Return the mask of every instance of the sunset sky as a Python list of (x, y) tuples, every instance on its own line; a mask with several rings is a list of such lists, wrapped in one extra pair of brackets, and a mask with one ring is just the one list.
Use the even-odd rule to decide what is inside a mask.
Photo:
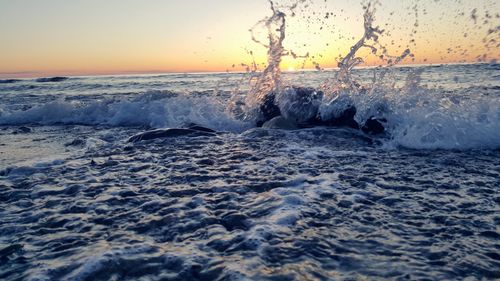
[[(251, 57), (246, 51), (253, 51), (258, 62), (265, 62), (265, 49), (252, 41), (249, 30), (257, 21), (271, 14), (267, 0), (89, 0), (0, 0), (0, 77), (21, 77), (59, 75), (77, 75), (208, 71), (242, 70), (231, 65), (251, 62)], [(387, 30), (381, 41), (394, 54), (398, 54), (408, 47), (415, 55), (415, 61), (408, 60), (404, 63), (433, 63), (471, 61), (484, 54), (487, 60), (500, 58), (496, 43), (490, 43), (489, 51), (484, 40), (498, 39), (498, 30), (487, 36), (488, 30), (499, 26), (499, 9), (497, 1), (436, 0), (428, 1), (382, 0), (376, 11), (376, 24)], [(361, 1), (337, 0), (312, 0), (309, 7), (300, 6), (295, 17), (288, 18), (285, 47), (299, 54), (310, 53), (323, 68), (335, 67), (337, 56), (346, 54), (363, 32)], [(290, 70), (300, 68), (303, 61), (286, 57), (281, 68)], [(368, 65), (378, 65), (376, 57), (370, 56), (366, 50), (363, 54)], [(313, 65), (308, 62), (305, 66), (309, 68)], [(266, 37), (263, 29), (261, 36)]]

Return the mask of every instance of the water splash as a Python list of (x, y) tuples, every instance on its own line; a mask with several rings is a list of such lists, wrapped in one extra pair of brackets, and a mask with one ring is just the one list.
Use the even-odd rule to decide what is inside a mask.
[[(438, 148), (451, 149), (456, 148), (465, 149), (475, 147), (497, 147), (500, 136), (496, 131), (500, 130), (498, 123), (500, 99), (494, 98), (483, 99), (477, 96), (466, 101), (458, 101), (450, 96), (442, 96), (439, 89), (433, 90), (426, 88), (420, 84), (424, 68), (416, 68), (409, 70), (403, 86), (396, 86), (400, 80), (394, 74), (396, 65), (402, 62), (405, 58), (414, 57), (410, 49), (406, 49), (399, 55), (390, 55), (387, 48), (379, 42), (379, 37), (383, 35), (385, 31), (374, 25), (376, 7), (379, 3), (370, 1), (365, 8), (364, 19), (364, 33), (361, 39), (354, 44), (350, 51), (338, 64), (339, 68), (332, 79), (327, 80), (321, 88), (324, 92), (323, 100), (319, 110), (320, 117), (325, 120), (337, 117), (350, 108), (355, 108), (356, 113), (354, 119), (362, 126), (370, 119), (383, 120), (386, 131), (390, 137), (389, 145), (401, 146), (416, 148)], [(373, 70), (373, 79), (371, 83), (361, 83), (352, 76), (355, 67), (365, 62), (357, 54), (362, 48), (367, 48), (382, 61), (382, 65)], [(418, 13), (416, 13), (417, 20), (415, 26), (418, 26)], [(417, 5), (413, 9), (417, 11)]]
[[(255, 60), (248, 66), (251, 73), (251, 88), (242, 102), (242, 117), (251, 122), (262, 120), (262, 104), (267, 103), (277, 106), (282, 116), (299, 123), (311, 120), (331, 120), (340, 117), (349, 110), (355, 111), (354, 120), (362, 128), (368, 120), (381, 120), (392, 144), (418, 148), (445, 148), (492, 147), (498, 146), (499, 135), (490, 133), (497, 129), (498, 111), (480, 99), (470, 101), (470, 106), (464, 108), (464, 102), (458, 103), (448, 96), (442, 97), (440, 91), (433, 91), (420, 83), (425, 68), (412, 68), (404, 72), (406, 77), (395, 67), (406, 59), (416, 60), (410, 48), (416, 47), (415, 38), (419, 24), (419, 9), (417, 4), (411, 7), (415, 13), (415, 20), (405, 49), (398, 54), (391, 54), (386, 44), (386, 40), (390, 33), (376, 25), (375, 16), (377, 8), (381, 5), (379, 1), (369, 1), (364, 7), (364, 32), (359, 40), (355, 42), (348, 53), (338, 61), (338, 70), (319, 87), (319, 91), (303, 88), (306, 91), (299, 91), (300, 87), (290, 87), (283, 82), (280, 64), (283, 57), (289, 55), (296, 56), (293, 52), (287, 51), (283, 45), (286, 34), (286, 19), (293, 14), (294, 7), (277, 7), (274, 2), (269, 1), (273, 15), (260, 21), (251, 29), (253, 41), (265, 47), (268, 51), (268, 64), (262, 72), (258, 72)], [(381, 62), (379, 66), (373, 69), (373, 79), (359, 79), (356, 68), (365, 62), (361, 53), (366, 49)], [(263, 27), (267, 32), (268, 41), (257, 39), (256, 31)], [(467, 135), (468, 131), (481, 137), (477, 140)], [(499, 99), (493, 99), (495, 105), (499, 103)], [(266, 100), (271, 97), (272, 101)]]
[[(386, 94), (396, 89), (396, 81), (394, 77), (388, 77), (395, 66), (402, 62), (405, 58), (414, 56), (408, 48), (399, 55), (390, 54), (387, 47), (378, 40), (386, 32), (375, 24), (375, 15), (377, 10), (377, 6), (381, 5), (379, 1), (370, 1), (364, 7), (364, 12), (363, 16), (364, 24), (364, 32), (362, 37), (351, 47), (349, 52), (345, 57), (341, 58), (338, 64), (339, 69), (334, 75), (332, 79), (329, 79), (321, 85), (321, 90), (324, 92), (322, 104), (320, 106), (319, 115), (321, 119), (326, 120), (339, 117), (347, 110), (356, 110), (355, 121), (363, 126), (368, 119), (374, 118), (385, 119), (384, 113), (388, 111), (386, 99)], [(355, 68), (366, 62), (357, 54), (363, 49), (369, 49), (371, 54), (376, 57), (381, 61), (380, 65), (373, 71), (373, 78), (371, 83), (362, 83), (353, 78), (353, 72)], [(418, 14), (416, 11), (416, 21), (415, 26), (418, 26)], [(417, 11), (417, 5), (413, 7)]]
[[(292, 51), (286, 50), (283, 45), (286, 35), (286, 24), (287, 12), (291, 17), (295, 16), (295, 10), (300, 3), (306, 2), (306, 0), (301, 0), (294, 2), (290, 5), (286, 6), (278, 6), (271, 0), (269, 0), (271, 11), (273, 12), (272, 16), (263, 19), (255, 24), (250, 30), (253, 41), (267, 49), (267, 67), (261, 72), (257, 72), (257, 65), (254, 60), (252, 64), (250, 83), (251, 87), (245, 99), (245, 119), (254, 121), (262, 118), (262, 113), (259, 108), (262, 103), (268, 98), (271, 93), (279, 93), (284, 88), (280, 66), (283, 57), (290, 55), (296, 58), (300, 57), (307, 58), (308, 54), (304, 56), (299, 56)], [(257, 38), (256, 31), (263, 26), (267, 32), (267, 43)]]
[[(357, 66), (363, 63), (364, 61), (361, 57), (357, 57), (356, 54), (363, 47), (371, 49), (372, 54), (377, 54), (377, 49), (374, 44), (377, 43), (379, 36), (385, 31), (377, 27), (373, 26), (374, 19), (374, 15), (376, 11), (375, 5), (372, 6), (372, 3), (368, 3), (367, 7), (365, 8), (364, 19), (364, 34), (361, 39), (359, 39), (357, 43), (351, 47), (350, 51), (338, 64), (339, 70), (336, 75), (336, 80), (342, 83), (346, 86), (350, 87), (355, 86), (359, 86), (353, 81), (352, 81), (350, 73)], [(373, 40), (372, 44), (367, 42)]]
[[(377, 54), (378, 49), (377, 46), (379, 37), (384, 31), (377, 26), (373, 26), (375, 18), (376, 6), (378, 2), (373, 3), (369, 2), (365, 8), (364, 17), (364, 34), (351, 48), (349, 53), (338, 63), (339, 70), (335, 74), (333, 78), (328, 80), (321, 86), (321, 90), (325, 93), (323, 97), (323, 101), (320, 107), (319, 114), (321, 119), (326, 120), (339, 117), (344, 112), (350, 108), (354, 108), (354, 97), (359, 94), (366, 95), (369, 91), (358, 82), (353, 79), (352, 72), (356, 66), (364, 63), (364, 60), (356, 54), (363, 48), (369, 48), (373, 54)], [(387, 49), (382, 48), (385, 54)]]

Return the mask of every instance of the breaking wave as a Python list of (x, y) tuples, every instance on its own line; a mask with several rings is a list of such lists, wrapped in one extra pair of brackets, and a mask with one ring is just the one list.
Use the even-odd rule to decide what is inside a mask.
[(31, 124), (42, 125), (83, 125), (124, 126), (140, 126), (157, 128), (166, 127), (175, 127), (187, 123), (194, 123), (221, 131), (241, 132), (249, 128), (249, 124), (236, 119), (225, 111), (225, 106), (214, 97), (193, 97), (152, 92), (153, 93), (139, 94), (135, 99), (127, 99), (105, 98), (101, 100), (89, 102), (58, 100), (24, 110), (5, 111), (0, 110), (0, 125), (27, 125)]
[[(389, 147), (401, 146), (418, 149), (500, 149), (500, 99), (494, 97), (470, 99), (460, 99), (445, 96), (437, 90), (431, 90), (419, 88), (395, 94), (394, 92), (381, 92), (370, 95), (355, 93), (343, 93), (331, 104), (324, 101), (318, 106), (320, 116), (344, 111), (347, 106), (354, 104), (358, 110), (354, 119), (363, 124), (371, 115), (388, 121), (384, 124), (388, 133), (380, 139)], [(239, 133), (254, 127), (253, 123), (241, 120), (228, 110), (227, 99), (213, 96), (199, 96), (179, 95), (157, 92), (150, 92), (143, 94), (138, 94), (135, 98), (123, 99), (108, 97), (93, 101), (65, 100), (58, 100), (35, 106), (25, 110), (0, 110), (0, 125), (66, 125), (137, 126), (157, 128), (182, 126), (187, 123), (195, 123), (215, 130)], [(304, 114), (303, 118), (307, 119), (312, 114), (307, 106), (302, 113), (295, 108), (294, 114)], [(286, 104), (287, 95), (282, 95), (280, 103)]]

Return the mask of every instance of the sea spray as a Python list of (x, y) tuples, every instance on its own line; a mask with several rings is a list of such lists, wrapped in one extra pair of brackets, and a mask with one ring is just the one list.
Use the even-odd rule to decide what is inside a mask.
[[(393, 74), (397, 73), (395, 66), (408, 57), (415, 58), (410, 49), (406, 49), (399, 55), (390, 55), (387, 48), (380, 43), (379, 38), (385, 31), (374, 25), (375, 14), (377, 2), (370, 2), (365, 6), (364, 21), (364, 36), (354, 44), (350, 51), (338, 64), (339, 70), (320, 87), (324, 93), (323, 100), (319, 110), (320, 118), (324, 119), (335, 118), (350, 108), (355, 108), (356, 112), (354, 119), (362, 126), (369, 119), (383, 120), (388, 137), (387, 146), (406, 146), (404, 147), (435, 149), (439, 148), (450, 149), (488, 148), (500, 146), (499, 122), (500, 114), (500, 99), (478, 95), (466, 101), (459, 101), (448, 95), (442, 95), (439, 89), (435, 90), (429, 89), (420, 84), (421, 77), (424, 73), (424, 68), (414, 68), (408, 71), (401, 86), (401, 78)], [(364, 47), (370, 49), (371, 53), (382, 61), (381, 65), (373, 70), (373, 78), (371, 82), (353, 78), (353, 72), (356, 66), (364, 63), (363, 59), (357, 56), (357, 52)], [(418, 7), (414, 6), (416, 18), (415, 28), (418, 27)], [(415, 40), (411, 39), (408, 45), (415, 44)], [(491, 44), (492, 40), (482, 40)], [(490, 30), (490, 35), (496, 32)], [(413, 29), (412, 34), (417, 32)]]
[[(267, 67), (261, 72), (257, 72), (257, 64), (253, 61), (251, 70), (250, 89), (245, 99), (245, 106), (244, 110), (245, 114), (244, 119), (248, 121), (255, 121), (261, 120), (263, 116), (260, 106), (269, 98), (272, 93), (276, 94), (282, 92), (284, 88), (280, 66), (283, 56), (291, 56), (295, 58), (307, 58), (308, 54), (300, 56), (291, 51), (286, 50), (283, 45), (286, 35), (286, 23), (287, 13), (291, 16), (295, 16), (295, 10), (300, 3), (306, 2), (306, 0), (297, 1), (287, 6), (278, 6), (273, 1), (269, 0), (271, 11), (273, 12), (272, 16), (263, 19), (255, 24), (250, 30), (253, 41), (267, 49)], [(256, 31), (263, 26), (267, 32), (267, 43), (257, 38)]]
[[(365, 7), (364, 20), (364, 34), (351, 48), (349, 53), (338, 63), (339, 70), (335, 74), (333, 79), (329, 79), (321, 85), (319, 92), (315, 92), (308, 102), (315, 103), (323, 96), (318, 117), (324, 119), (328, 119), (340, 114), (357, 102), (352, 99), (359, 99), (358, 95), (364, 95), (361, 101), (366, 100), (366, 96), (376, 96), (376, 89), (385, 83), (385, 76), (393, 66), (399, 63), (408, 56), (412, 56), (409, 49), (404, 50), (401, 55), (395, 56), (388, 54), (387, 48), (378, 41), (379, 37), (385, 31), (374, 25), (376, 6), (381, 4), (377, 1), (368, 3)], [(251, 30), (252, 40), (267, 49), (267, 65), (263, 71), (259, 72), (254, 58), (253, 63), (245, 65), (250, 73), (250, 88), (243, 102), (239, 100), (232, 100), (229, 107), (246, 121), (254, 122), (267, 119), (266, 113), (262, 110), (262, 104), (276, 104), (289, 109), (294, 106), (301, 107), (293, 100), (294, 90), (283, 83), (280, 65), (283, 57), (289, 55), (295, 58), (299, 57), (292, 51), (287, 51), (283, 45), (286, 34), (286, 22), (287, 14), (294, 16), (298, 4), (306, 1), (300, 1), (290, 6), (278, 7), (273, 1), (269, 1), (273, 13), (271, 17), (267, 17), (257, 23)], [(353, 79), (351, 73), (355, 67), (363, 63), (363, 59), (357, 55), (358, 51), (363, 48), (368, 48), (385, 63), (385, 67), (379, 67), (378, 78), (374, 78), (372, 85), (365, 85)], [(268, 42), (258, 39), (255, 32), (262, 27), (267, 31)], [(371, 116), (365, 116), (372, 113), (357, 114), (357, 122), (362, 124)], [(309, 117), (296, 119), (310, 119), (311, 112), (306, 110)], [(312, 62), (318, 70), (322, 70), (316, 62)], [(307, 59), (310, 54), (306, 54), (303, 58)], [(253, 52), (249, 52), (253, 57)]]
[(350, 52), (338, 63), (339, 70), (335, 73), (332, 78), (327, 80), (321, 85), (321, 89), (324, 93), (322, 102), (319, 109), (319, 117), (323, 120), (330, 120), (338, 117), (348, 110), (355, 108), (354, 96), (360, 94), (365, 95), (368, 90), (358, 82), (353, 79), (351, 73), (355, 67), (365, 62), (362, 58), (357, 56), (357, 52), (362, 48), (369, 48), (373, 54), (377, 54), (377, 49), (375, 45), (379, 37), (384, 31), (379, 28), (373, 26), (375, 10), (375, 5), (370, 2), (365, 8), (364, 17), (364, 35), (350, 48)]

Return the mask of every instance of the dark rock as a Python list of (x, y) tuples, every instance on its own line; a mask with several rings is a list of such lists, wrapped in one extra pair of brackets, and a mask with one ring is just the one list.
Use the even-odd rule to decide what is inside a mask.
[(272, 92), (267, 95), (264, 99), (260, 109), (262, 113), (263, 119), (257, 122), (257, 127), (262, 127), (264, 123), (278, 116), (283, 116), (287, 119), (294, 119), (300, 127), (327, 126), (344, 126), (352, 128), (359, 129), (359, 125), (354, 119), (356, 112), (356, 108), (352, 105), (339, 116), (335, 118), (327, 120), (322, 120), (318, 115), (319, 105), (323, 96), (323, 93), (312, 88), (304, 87), (292, 87), (285, 90), (283, 98), (288, 100), (286, 101), (294, 104), (295, 105), (285, 112), (281, 112), (276, 100), (276, 93)]
[(364, 126), (360, 129), (365, 133), (367, 134), (374, 135), (381, 134), (385, 132), (385, 128), (381, 122), (386, 122), (386, 119), (381, 119), (379, 120), (373, 117), (372, 117), (366, 121)]
[(263, 128), (268, 129), (274, 129), (291, 130), (295, 130), (299, 128), (296, 123), (281, 116), (278, 116), (266, 122), (262, 125)]
[(185, 128), (190, 129), (198, 131), (213, 133), (216, 133), (216, 131), (209, 128), (204, 127), (194, 123), (189, 123), (182, 127)]
[(276, 95), (273, 91), (265, 97), (261, 106), (260, 105), (260, 109), (262, 113), (263, 119), (257, 122), (257, 126), (260, 127), (267, 121), (271, 120), (275, 117), (282, 115), (281, 114), (279, 107), (276, 105), (275, 100)]
[(316, 119), (313, 123), (314, 124), (328, 126), (347, 127), (355, 129), (359, 129), (359, 124), (355, 121), (354, 117), (357, 111), (355, 107), (351, 106), (352, 107), (347, 108), (340, 116), (327, 120)]
[(42, 83), (51, 82), (59, 82), (64, 81), (70, 79), (67, 77), (49, 77), (45, 78), (39, 78), (34, 81)]
[(136, 142), (161, 138), (170, 138), (184, 136), (194, 137), (199, 136), (214, 136), (214, 133), (196, 130), (191, 129), (179, 128), (174, 128), (170, 129), (161, 129), (150, 131), (144, 132), (131, 137), (128, 141), (131, 142)]
[(280, 109), (282, 116), (297, 123), (307, 123), (312, 121), (317, 118), (319, 108), (324, 94), (311, 87), (298, 87), (294, 86), (285, 88), (276, 99), (275, 103), (277, 104)]
[(292, 120), (298, 123), (308, 122), (316, 118), (317, 113), (321, 99), (322, 99), (323, 93), (310, 87), (298, 87), (294, 86), (283, 89), (282, 95), (283, 103), (288, 102), (295, 105), (289, 108), (286, 112), (282, 112), (276, 99), (278, 95), (274, 92), (268, 93), (263, 100), (260, 109), (263, 118), (257, 122), (257, 126), (260, 127), (266, 122), (278, 116), (283, 116), (287, 119)]
[[(304, 87), (288, 87), (278, 98), (275, 92), (269, 93), (263, 100), (260, 108), (262, 115), (262, 120), (257, 121), (257, 127), (263, 127), (277, 129), (296, 129), (290, 124), (294, 123), (296, 127), (305, 128), (319, 126), (347, 127), (355, 129), (360, 129), (365, 133), (371, 135), (383, 134), (385, 131), (384, 123), (388, 120), (373, 117), (369, 118), (362, 127), (354, 120), (357, 110), (353, 104), (349, 105), (350, 101), (348, 100), (345, 106), (346, 109), (340, 114), (328, 119), (322, 119), (318, 113), (323, 93), (312, 88)], [(279, 107), (286, 103), (293, 104), (287, 109)]]

